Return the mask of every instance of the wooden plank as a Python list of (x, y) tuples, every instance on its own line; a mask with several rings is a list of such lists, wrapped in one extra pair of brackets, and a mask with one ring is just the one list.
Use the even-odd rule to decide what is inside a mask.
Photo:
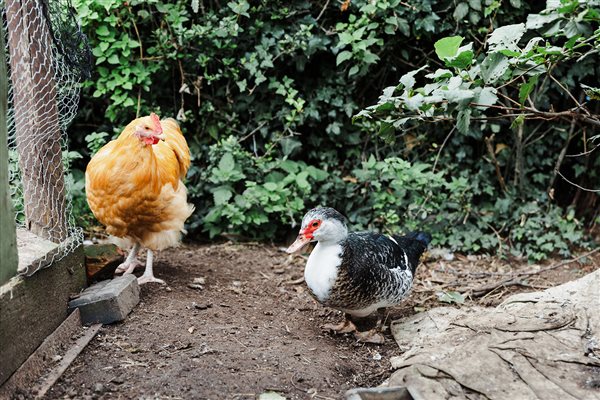
[(52, 50), (51, 35), (43, 12), (40, 0), (5, 0), (8, 31), (9, 56), (14, 105), (14, 118), (16, 141), (23, 187), (24, 206), (26, 227), (39, 236), (57, 243), (64, 241), (68, 236), (65, 200), (65, 186), (62, 161), (61, 134), (56, 98), (56, 89), (52, 59)]
[(13, 212), (8, 181), (8, 155), (7, 112), (7, 102), (8, 88), (7, 67), (5, 55), (5, 48), (4, 30), (0, 22), (0, 261), (0, 286), (6, 282), (16, 274), (18, 262), (17, 253), (14, 214)]
[(30, 275), (40, 269), (48, 266), (53, 261), (54, 257), (60, 253), (60, 245), (44, 239), (27, 230), (22, 228), (17, 228), (17, 245), (19, 257), (18, 270), (19, 274)]
[(82, 336), (77, 339), (76, 343), (74, 343), (64, 355), (60, 362), (45, 378), (41, 383), (34, 388), (33, 392), (36, 393), (36, 398), (40, 399), (44, 397), (48, 391), (62, 375), (81, 352), (93, 338), (102, 326), (102, 324), (95, 324), (87, 328), (87, 329)]
[(16, 277), (0, 287), (0, 385), (4, 382), (67, 317), (67, 303), (72, 296), (78, 294), (86, 285), (86, 279), (84, 263), (83, 246), (79, 246), (72, 252), (54, 263), (51, 268), (42, 269), (30, 277)]
[(70, 314), (68, 318), (51, 334), (47, 337), (31, 356), (22, 364), (0, 388), (0, 398), (9, 398), (18, 391), (22, 393), (26, 392), (38, 382), (41, 376), (45, 375), (47, 371), (51, 369), (53, 360), (56, 356), (64, 357), (65, 348), (68, 348), (72, 337), (78, 335), (83, 329), (79, 312), (76, 310)]

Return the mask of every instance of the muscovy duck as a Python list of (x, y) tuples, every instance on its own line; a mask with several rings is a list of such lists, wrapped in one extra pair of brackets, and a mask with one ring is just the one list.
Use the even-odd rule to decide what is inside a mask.
[(346, 320), (337, 326), (329, 325), (325, 327), (340, 332), (354, 332), (358, 340), (365, 342), (382, 343), (384, 338), (377, 332), (381, 327), (381, 313), (379, 317), (376, 329), (366, 332), (359, 332), (349, 318), (354, 317), (365, 317), (375, 311), (399, 304), (408, 295), (420, 257), (427, 247), (432, 238), (428, 233), (416, 232), (403, 236), (381, 234), (373, 232), (348, 232), (345, 217), (333, 208), (318, 207), (307, 212), (302, 221), (300, 232), (296, 240), (286, 251), (292, 254), (311, 242), (318, 242), (309, 257), (305, 269), (304, 278), (312, 296), (323, 305), (343, 311), (346, 315)]

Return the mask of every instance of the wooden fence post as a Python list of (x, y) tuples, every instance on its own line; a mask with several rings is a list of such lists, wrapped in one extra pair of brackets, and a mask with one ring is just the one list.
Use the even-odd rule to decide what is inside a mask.
[(17, 150), (19, 154), (19, 165), (22, 176), (25, 218), (26, 227), (34, 233), (58, 244), (68, 237), (66, 210), (64, 172), (62, 163), (61, 132), (58, 113), (56, 88), (54, 77), (51, 34), (45, 14), (42, 10), (44, 0), (5, 0), (12, 84), (14, 104), (14, 116)]
[(17, 254), (15, 217), (13, 212), (8, 181), (8, 149), (7, 126), (7, 107), (8, 85), (7, 68), (6, 64), (4, 30), (0, 21), (0, 286), (16, 274), (18, 263)]

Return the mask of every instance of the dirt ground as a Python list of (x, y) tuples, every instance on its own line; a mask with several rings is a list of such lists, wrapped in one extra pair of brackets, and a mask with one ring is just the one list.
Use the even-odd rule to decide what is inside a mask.
[[(305, 257), (289, 256), (276, 247), (261, 245), (224, 243), (217, 245), (187, 245), (158, 254), (155, 260), (155, 275), (167, 281), (167, 285), (149, 284), (142, 286), (140, 303), (124, 322), (102, 327), (98, 334), (48, 393), (47, 399), (256, 399), (262, 393), (275, 392), (288, 399), (339, 399), (348, 388), (378, 386), (391, 375), (389, 358), (401, 352), (388, 331), (383, 345), (357, 343), (351, 335), (338, 336), (322, 330), (323, 323), (341, 321), (341, 314), (317, 304), (309, 295), (302, 280)], [(592, 255), (565, 265), (556, 259), (537, 265), (476, 257), (457, 256), (451, 261), (426, 256), (417, 276), (412, 294), (402, 305), (390, 310), (389, 319), (398, 319), (450, 301), (459, 306), (463, 299), (452, 292), (461, 292), (465, 304), (495, 305), (514, 292), (537, 290), (578, 278), (600, 266), (600, 252)]]

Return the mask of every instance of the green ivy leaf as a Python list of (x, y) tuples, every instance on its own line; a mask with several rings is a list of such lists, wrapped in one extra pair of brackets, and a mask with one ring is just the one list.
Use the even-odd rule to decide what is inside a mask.
[(226, 172), (233, 171), (235, 167), (235, 162), (231, 153), (225, 153), (221, 158), (218, 165), (220, 171)]
[(226, 203), (231, 199), (232, 195), (231, 189), (227, 186), (219, 186), (213, 190), (213, 196), (214, 202), (216, 206), (222, 205)]
[(526, 83), (521, 84), (520, 88), (519, 89), (519, 103), (524, 106), (525, 101), (529, 95), (535, 87), (538, 81), (539, 76), (535, 75), (535, 76), (530, 77)]
[(509, 62), (507, 57), (500, 53), (492, 53), (487, 56), (483, 61), (481, 65), (481, 73), (485, 83), (488, 85), (493, 84), (499, 80), (508, 70), (510, 66)]
[(339, 65), (345, 61), (349, 60), (352, 56), (352, 53), (349, 51), (343, 51), (339, 53), (338, 54), (336, 58), (336, 65)]
[(119, 64), (120, 60), (119, 61), (119, 56), (116, 54), (112, 54), (107, 60), (108, 63), (113, 64)]
[(453, 57), (457, 54), (459, 48), (464, 38), (460, 36), (454, 36), (450, 37), (443, 38), (435, 42), (434, 46), (436, 53), (440, 60), (444, 61), (446, 58)]
[(482, 1), (480, 0), (468, 0), (469, 5), (473, 10), (480, 11), (482, 10)]
[(491, 51), (508, 50), (516, 51), (519, 49), (517, 44), (525, 32), (525, 24), (524, 23), (509, 25), (500, 27), (494, 30), (488, 39), (487, 43)]
[(471, 109), (463, 109), (458, 113), (457, 120), (457, 128), (461, 133), (466, 134), (469, 132), (471, 113)]
[(453, 18), (457, 21), (461, 21), (467, 15), (469, 11), (469, 7), (467, 3), (461, 2), (456, 6), (453, 14)]
[(272, 192), (277, 190), (278, 188), (277, 184), (273, 182), (267, 182), (263, 184), (264, 188), (268, 190), (268, 191), (272, 191)]
[(493, 105), (497, 102), (498, 98), (496, 94), (497, 93), (497, 89), (493, 87), (484, 87), (479, 94), (476, 100), (476, 103), (483, 107), (479, 107), (479, 109), (485, 109), (489, 106)]
[(107, 36), (111, 33), (110, 32), (106, 26), (107, 25), (100, 25), (96, 30), (96, 34), (100, 36)]
[(408, 90), (412, 89), (416, 82), (414, 76), (425, 68), (427, 66), (424, 66), (416, 70), (412, 71), (411, 71), (403, 75), (400, 79), (400, 83), (403, 85), (404, 89), (408, 91)]
[(357, 65), (355, 65), (351, 67), (348, 73), (348, 76), (351, 76), (357, 74), (359, 70), (359, 66)]
[(464, 69), (470, 66), (473, 60), (474, 53), (470, 50), (462, 52), (454, 58), (450, 59), (446, 59), (446, 66), (460, 69)]

